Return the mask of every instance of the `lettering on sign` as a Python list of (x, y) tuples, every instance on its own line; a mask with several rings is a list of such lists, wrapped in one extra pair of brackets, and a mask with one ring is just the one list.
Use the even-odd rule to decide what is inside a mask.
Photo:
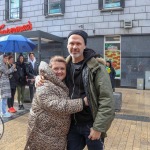
[[(7, 28), (7, 29), (4, 29), (5, 28), (5, 24), (0, 25), (0, 34), (10, 34), (11, 33), (23, 32), (23, 31), (32, 30), (32, 23), (29, 20), (27, 24), (21, 26), (13, 27), (13, 28)], [(3, 29), (3, 30), (2, 29)]]

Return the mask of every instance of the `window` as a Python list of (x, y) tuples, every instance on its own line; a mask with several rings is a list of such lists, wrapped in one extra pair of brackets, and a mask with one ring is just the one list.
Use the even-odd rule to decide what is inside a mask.
[(124, 8), (124, 4), (125, 6), (124, 1), (126, 0), (99, 0), (99, 9), (102, 10), (115, 10), (116, 8), (116, 10)]
[(120, 80), (121, 74), (121, 59), (120, 40), (121, 40), (120, 36), (107, 36), (109, 37), (105, 37), (104, 52), (105, 59), (106, 61), (109, 60), (111, 61), (114, 68), (116, 72), (116, 78), (119, 78)]
[(44, 0), (44, 15), (46, 16), (48, 16), (51, 15), (49, 16), (54, 15), (60, 15), (64, 14), (65, 10), (65, 0)]
[(22, 17), (22, 0), (5, 0), (5, 20), (8, 21), (18, 20), (19, 18), (19, 21)]

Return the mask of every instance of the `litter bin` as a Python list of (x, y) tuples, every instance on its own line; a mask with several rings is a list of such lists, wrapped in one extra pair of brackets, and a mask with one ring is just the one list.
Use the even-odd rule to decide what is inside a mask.
[(137, 89), (139, 90), (143, 90), (144, 88), (144, 79), (142, 78), (137, 78)]
[(117, 111), (117, 112), (121, 110), (122, 104), (122, 93), (120, 92), (113, 92), (114, 99), (115, 103), (115, 111)]

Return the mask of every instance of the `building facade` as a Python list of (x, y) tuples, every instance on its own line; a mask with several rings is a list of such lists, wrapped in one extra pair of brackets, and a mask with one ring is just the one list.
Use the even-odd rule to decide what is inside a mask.
[(39, 30), (54, 35), (63, 39), (63, 43), (56, 42), (54, 41), (52, 42), (44, 40), (42, 41), (41, 50), (40, 54), (42, 59), (48, 60), (50, 56), (58, 54), (59, 55), (63, 55), (66, 57), (68, 54), (66, 46), (66, 39), (69, 32), (73, 30), (80, 29), (86, 31), (89, 35), (87, 47), (94, 49), (98, 53), (102, 55), (107, 60), (111, 60), (116, 71), (116, 79), (118, 79), (120, 86), (129, 87), (136, 87), (137, 83), (137, 78), (145, 78), (145, 71), (150, 71), (150, 66), (149, 68), (150, 60), (150, 0), (35, 0), (0, 0), (0, 35), (13, 33), (14, 32), (24, 32), (35, 31)]

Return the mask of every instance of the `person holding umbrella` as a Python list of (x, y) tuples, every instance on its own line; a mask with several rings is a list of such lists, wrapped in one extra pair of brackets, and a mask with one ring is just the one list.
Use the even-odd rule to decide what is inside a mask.
[(10, 84), (8, 75), (13, 72), (14, 72), (14, 71), (16, 67), (16, 66), (14, 63), (9, 70), (6, 64), (8, 60), (8, 54), (4, 54), (0, 56), (0, 106), (1, 116), (4, 117), (11, 117), (11, 114), (6, 111), (7, 101), (7, 99), (11, 97), (11, 95)]
[(18, 101), (19, 107), (18, 105), (18, 110), (24, 110), (24, 105), (23, 107), (24, 100), (24, 96), (26, 81), (26, 75), (27, 77), (26, 69), (26, 65), (24, 61), (25, 59), (23, 55), (21, 53), (18, 57), (16, 64), (16, 67), (18, 76), (17, 85)]

